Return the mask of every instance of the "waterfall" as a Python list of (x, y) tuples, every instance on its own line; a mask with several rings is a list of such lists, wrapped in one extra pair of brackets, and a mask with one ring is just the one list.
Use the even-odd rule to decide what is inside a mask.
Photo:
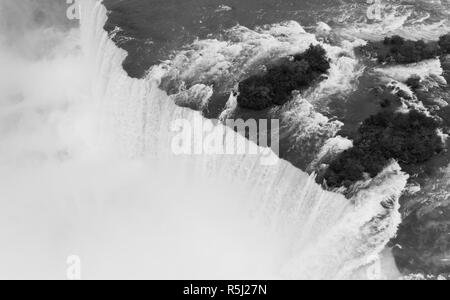
[[(121, 65), (127, 54), (114, 44), (103, 27), (107, 19), (107, 11), (100, 1), (81, 0), (81, 17), (78, 37), (81, 50), (74, 64), (83, 70), (71, 75), (79, 79), (76, 88), (67, 89), (69, 102), (59, 106), (69, 118), (61, 120), (59, 111), (52, 111), (50, 120), (57, 131), (50, 139), (58, 141), (44, 149), (38, 148), (40, 155), (31, 166), (21, 167), (10, 162), (7, 168), (0, 169), (0, 211), (14, 217), (0, 219), (10, 221), (0, 228), (0, 238), (11, 241), (0, 251), (0, 263), (19, 273), (51, 278), (63, 276), (65, 256), (76, 254), (83, 258), (84, 278), (251, 279), (336, 279), (369, 277), (367, 269), (379, 263), (379, 255), (396, 232), (400, 219), (398, 200), (408, 178), (394, 162), (375, 178), (363, 185), (350, 200), (338, 193), (326, 191), (316, 183), (314, 177), (282, 160), (268, 166), (261, 164), (261, 157), (267, 152), (229, 129), (202, 118), (200, 113), (177, 106), (159, 86), (163, 71), (160, 65), (153, 67), (144, 79), (130, 79)], [(206, 154), (178, 156), (172, 153), (173, 123), (177, 118), (194, 122), (201, 120), (233, 136), (259, 154), (212, 155)], [(30, 260), (18, 266), (24, 252)], [(45, 86), (52, 86), (54, 78), (44, 79)], [(37, 143), (47, 142), (40, 136), (35, 136)], [(0, 268), (0, 277), (8, 275), (2, 273), (9, 268)], [(380, 278), (384, 275), (375, 272), (375, 277)], [(20, 247), (21, 253), (13, 251)]]

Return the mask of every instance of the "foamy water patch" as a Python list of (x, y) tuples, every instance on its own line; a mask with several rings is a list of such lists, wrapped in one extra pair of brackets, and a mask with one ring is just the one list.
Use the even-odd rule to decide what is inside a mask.
[(330, 60), (330, 67), (327, 78), (318, 84), (318, 86), (310, 89), (310, 93), (307, 93), (306, 97), (309, 101), (322, 110), (326, 110), (328, 102), (330, 96), (335, 95), (341, 96), (344, 102), (346, 96), (357, 88), (359, 78), (363, 73), (365, 69), (364, 65), (355, 57), (354, 49), (365, 44), (365, 41), (361, 40), (356, 40), (352, 42), (345, 40), (343, 40), (340, 46), (334, 46), (327, 44), (321, 44), (325, 49)]
[(314, 35), (308, 33), (296, 22), (291, 21), (252, 30), (242, 26), (237, 26), (225, 32), (223, 40), (214, 39), (198, 40), (189, 46), (188, 50), (179, 52), (173, 59), (167, 62), (168, 75), (190, 85), (197, 83), (213, 82), (219, 85), (224, 85), (229, 88), (231, 87), (249, 72), (255, 71), (258, 66), (273, 59), (305, 51), (310, 45), (318, 43)]
[(297, 151), (306, 157), (312, 156), (306, 160), (311, 161), (315, 155), (325, 143), (329, 139), (334, 137), (342, 127), (343, 123), (339, 121), (330, 119), (317, 111), (312, 104), (300, 95), (298, 95), (289, 103), (283, 106), (282, 111), (282, 125), (286, 127), (292, 138), (291, 148), (290, 151), (297, 149)]
[(323, 100), (334, 94), (340, 94), (344, 95), (354, 90), (357, 79), (362, 73), (364, 68), (355, 56), (354, 49), (366, 42), (362, 40), (351, 41), (344, 41), (337, 47), (323, 42), (319, 42), (314, 34), (307, 33), (299, 23), (292, 21), (260, 27), (252, 30), (242, 26), (237, 26), (227, 31), (220, 40), (214, 39), (198, 40), (188, 47), (189, 49), (176, 54), (174, 58), (163, 65), (167, 71), (167, 77), (177, 82), (180, 92), (184, 93), (192, 86), (198, 84), (214, 85), (215, 89), (227, 93), (236, 88), (238, 82), (253, 74), (264, 70), (264, 66), (282, 57), (304, 52), (311, 44), (315, 45), (319, 44), (324, 47), (330, 60), (331, 67), (327, 78), (309, 91), (307, 97), (311, 103), (319, 105), (319, 100)]
[[(352, 22), (337, 31), (340, 35), (348, 39), (358, 38), (371, 41), (378, 41), (383, 39), (387, 36), (398, 35), (410, 40), (415, 40), (436, 41), (441, 36), (450, 32), (450, 22), (445, 18), (441, 21), (430, 20), (430, 14), (418, 14), (414, 5), (400, 5), (395, 4), (387, 6), (383, 4), (381, 8), (382, 15), (380, 20), (373, 20), (370, 22)], [(438, 1), (433, 9), (438, 15), (446, 12), (448, 8)]]
[(407, 65), (387, 66), (389, 67), (375, 68), (374, 70), (379, 73), (387, 77), (401, 82), (405, 82), (413, 76), (418, 76), (422, 80), (435, 81), (440, 84), (444, 85), (448, 84), (443, 76), (443, 71), (440, 59), (433, 59)]

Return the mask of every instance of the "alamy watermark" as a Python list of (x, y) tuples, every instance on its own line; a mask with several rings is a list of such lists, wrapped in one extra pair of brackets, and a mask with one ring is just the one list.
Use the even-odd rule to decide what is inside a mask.
[(80, 20), (81, 16), (80, 11), (80, 0), (66, 0), (66, 2), (69, 6), (66, 12), (66, 15), (69, 20)]
[(382, 13), (383, 7), (382, 0), (367, 0), (367, 3), (371, 5), (369, 7), (367, 10), (367, 18), (370, 20), (375, 20), (379, 21), (382, 20)]
[(81, 258), (77, 255), (72, 255), (67, 258), (66, 263), (67, 265), (66, 276), (68, 280), (81, 280), (82, 273), (80, 272), (82, 271), (81, 266)]
[(240, 119), (234, 120), (230, 119), (225, 121), (225, 125), (214, 125), (221, 122), (217, 120), (209, 120), (205, 119), (200, 116), (195, 116), (193, 120), (181, 119), (174, 120), (171, 125), (171, 131), (176, 134), (172, 138), (171, 146), (173, 154), (178, 155), (258, 155), (260, 163), (267, 166), (274, 165), (279, 161), (279, 120), (275, 119), (268, 120), (264, 119), (257, 120), (253, 119), (245, 120)]

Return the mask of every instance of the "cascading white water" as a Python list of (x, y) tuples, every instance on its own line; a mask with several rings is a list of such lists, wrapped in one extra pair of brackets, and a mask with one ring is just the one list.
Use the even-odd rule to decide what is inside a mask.
[(390, 66), (382, 68), (376, 68), (375, 71), (389, 78), (402, 82), (406, 82), (409, 78), (413, 76), (417, 76), (424, 80), (433, 80), (443, 85), (448, 84), (443, 76), (443, 70), (439, 59), (432, 59), (416, 63), (411, 64), (404, 66)]
[[(82, 88), (70, 89), (69, 102), (61, 101), (64, 113), (51, 110), (53, 124), (60, 130), (50, 137), (58, 142), (38, 151), (47, 159), (36, 159), (31, 166), (10, 162), (0, 170), (0, 203), (1, 219), (0, 239), (10, 241), (0, 252), (0, 277), (17, 276), (57, 277), (64, 276), (65, 256), (79, 254), (83, 260), (85, 278), (245, 278), (334, 279), (368, 276), (358, 271), (374, 263), (389, 240), (394, 236), (399, 223), (398, 200), (408, 178), (394, 162), (349, 200), (340, 194), (324, 191), (310, 176), (281, 159), (273, 166), (261, 166), (259, 154), (174, 156), (171, 149), (171, 124), (177, 119), (195, 120), (201, 118), (199, 113), (176, 106), (168, 95), (158, 88), (162, 70), (155, 66), (143, 80), (130, 79), (121, 66), (126, 53), (115, 45), (103, 29), (107, 19), (106, 10), (99, 1), (82, 0), (80, 34), (81, 56), (76, 64), (84, 70), (73, 75), (84, 77)], [(54, 78), (50, 78), (41, 85), (50, 86)], [(37, 136), (37, 143), (45, 143), (47, 139)], [(46, 125), (35, 129), (46, 133)], [(28, 151), (16, 160), (22, 162)], [(32, 142), (25, 150), (34, 150)], [(63, 151), (63, 158), (54, 154)], [(20, 261), (27, 256), (26, 265)], [(388, 210), (380, 203), (389, 204)], [(251, 148), (257, 146), (245, 141)], [(13, 142), (9, 150), (15, 150)]]
[[(379, 4), (379, 16), (372, 16), (372, 22), (361, 22), (360, 17), (367, 14), (367, 10), (347, 13), (350, 15), (355, 13), (355, 19), (340, 30), (340, 34), (350, 39), (359, 38), (366, 40), (377, 41), (381, 40), (388, 36), (398, 35), (410, 40), (418, 40), (433, 41), (438, 40), (440, 36), (448, 33), (450, 26), (448, 15), (448, 2), (444, 1), (438, 1), (418, 0), (417, 7), (425, 3), (429, 5), (429, 9), (443, 16), (439, 21), (434, 20), (430, 13), (417, 13), (415, 5), (410, 5), (401, 1), (394, 1), (388, 4), (384, 3)], [(343, 23), (348, 18), (342, 17)]]

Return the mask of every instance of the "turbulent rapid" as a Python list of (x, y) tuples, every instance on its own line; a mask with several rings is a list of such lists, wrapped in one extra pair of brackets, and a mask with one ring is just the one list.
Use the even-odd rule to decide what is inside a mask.
[[(29, 55), (16, 51), (3, 42), (0, 48), (0, 60), (5, 63), (0, 72), (0, 93), (0, 239), (5, 242), (0, 251), (0, 278), (64, 278), (67, 256), (79, 255), (84, 263), (83, 278), (214, 279), (383, 279), (398, 275), (394, 264), (385, 263), (386, 245), (396, 235), (401, 219), (399, 199), (407, 186), (409, 177), (394, 160), (375, 177), (358, 183), (348, 199), (339, 191), (327, 191), (315, 181), (314, 167), (352, 147), (352, 141), (339, 135), (342, 123), (326, 115), (329, 96), (343, 97), (355, 90), (365, 68), (355, 56), (354, 48), (365, 43), (359, 39), (344, 41), (339, 46), (331, 45), (317, 34), (307, 33), (299, 23), (292, 21), (254, 29), (236, 26), (226, 32), (228, 40), (200, 39), (168, 60), (152, 67), (142, 79), (131, 78), (122, 66), (128, 53), (112, 42), (119, 29), (111, 34), (104, 29), (108, 16), (106, 8), (97, 0), (80, 0), (80, 26), (48, 29), (35, 32), (41, 37), (52, 34), (54, 41), (46, 45), (52, 55)], [(273, 111), (272, 115), (282, 115), (296, 142), (297, 152), (310, 150), (304, 172), (281, 158), (272, 165), (261, 165), (261, 158), (273, 150), (262, 148), (224, 125), (202, 117), (201, 109), (211, 98), (213, 87), (226, 91), (235, 87), (236, 82), (267, 60), (305, 50), (311, 44), (322, 44), (332, 61), (329, 76), (316, 87), (296, 96), (291, 103)], [(229, 134), (259, 154), (213, 154), (177, 155), (173, 153), (174, 124), (176, 120), (208, 123), (212, 135)], [(429, 71), (423, 77), (441, 79), (442, 70), (439, 61), (428, 61), (413, 73)], [(236, 99), (231, 94), (220, 117), (223, 121), (237, 110)], [(401, 82), (404, 70), (384, 68), (376, 71)], [(161, 88), (168, 79), (176, 86), (171, 94)], [(14, 6), (13, 1), (3, 0), (0, 7)], [(193, 102), (200, 112), (187, 108)]]

